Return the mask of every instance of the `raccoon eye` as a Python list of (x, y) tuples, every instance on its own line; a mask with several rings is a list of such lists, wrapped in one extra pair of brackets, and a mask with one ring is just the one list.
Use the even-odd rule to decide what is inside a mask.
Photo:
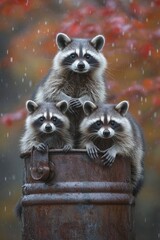
[(90, 54), (85, 54), (84, 58), (85, 57), (88, 61), (91, 57), (91, 55)]
[(57, 116), (56, 118), (55, 116), (51, 118), (52, 122), (56, 122), (57, 120)]
[(98, 127), (102, 125), (103, 124), (101, 120), (97, 120), (99, 121), (96, 121), (96, 124)]
[(112, 120), (108, 123), (112, 126), (110, 127), (115, 127), (117, 123), (113, 120)]
[(73, 53), (69, 56), (73, 59), (76, 59), (77, 55), (76, 53)]
[(39, 118), (39, 121), (42, 122), (45, 120), (45, 117), (43, 116)]

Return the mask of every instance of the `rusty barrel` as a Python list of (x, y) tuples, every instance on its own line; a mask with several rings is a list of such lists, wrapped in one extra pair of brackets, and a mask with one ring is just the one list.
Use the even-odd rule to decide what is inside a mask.
[(85, 150), (73, 150), (66, 154), (58, 150), (51, 150), (44, 154), (34, 150), (31, 154), (23, 155), (25, 161), (24, 178), (22, 205), (22, 218), (23, 228), (22, 239), (25, 240), (129, 240), (134, 239), (134, 220), (133, 216), (134, 204), (134, 199), (131, 190), (131, 170), (130, 162), (125, 159), (118, 157), (112, 167), (104, 167), (99, 159), (95, 161), (91, 160), (87, 155)]

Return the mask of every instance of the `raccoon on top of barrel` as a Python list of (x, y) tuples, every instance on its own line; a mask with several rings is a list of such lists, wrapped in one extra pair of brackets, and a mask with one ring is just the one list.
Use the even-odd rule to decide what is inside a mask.
[(69, 101), (69, 108), (76, 108), (81, 106), (87, 100), (91, 101), (95, 103), (104, 102), (106, 98), (105, 79), (105, 72), (107, 65), (107, 60), (101, 52), (105, 43), (105, 39), (102, 35), (98, 35), (91, 39), (81, 38), (71, 38), (67, 35), (63, 33), (58, 33), (56, 37), (56, 43), (59, 50), (53, 59), (53, 64), (51, 70), (48, 75), (45, 79), (41, 81), (34, 94), (33, 98), (37, 103), (45, 101), (50, 101), (57, 102), (63, 100)]

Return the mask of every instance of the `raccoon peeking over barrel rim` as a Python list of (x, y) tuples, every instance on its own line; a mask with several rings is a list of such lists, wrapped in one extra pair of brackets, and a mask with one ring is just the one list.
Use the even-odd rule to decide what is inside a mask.
[(129, 101), (122, 101), (117, 104), (101, 104), (97, 106), (93, 103), (86, 101), (83, 107), (85, 112), (87, 116), (81, 121), (79, 130), (81, 136), (79, 140), (79, 148), (86, 148), (87, 152), (90, 157), (94, 159), (101, 158), (102, 163), (106, 166), (111, 166), (114, 162), (118, 155), (125, 157), (131, 161), (131, 176), (133, 191), (133, 195), (137, 194), (143, 184), (144, 172), (144, 165), (145, 145), (143, 133), (141, 128), (132, 115), (128, 112), (129, 106)]

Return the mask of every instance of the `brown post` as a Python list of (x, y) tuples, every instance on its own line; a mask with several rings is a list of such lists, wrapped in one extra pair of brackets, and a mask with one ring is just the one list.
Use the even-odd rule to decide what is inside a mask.
[(22, 240), (134, 240), (134, 234), (133, 214), (134, 206), (134, 199), (131, 192), (131, 186), (130, 181), (131, 177), (130, 162), (122, 158), (117, 159), (111, 168), (104, 167), (100, 164), (100, 160), (94, 161), (88, 158), (85, 150), (73, 150), (66, 154), (58, 150), (50, 150), (49, 153), (42, 154), (34, 150), (32, 154), (23, 156), (25, 159), (25, 163), (22, 208), (23, 236)]

